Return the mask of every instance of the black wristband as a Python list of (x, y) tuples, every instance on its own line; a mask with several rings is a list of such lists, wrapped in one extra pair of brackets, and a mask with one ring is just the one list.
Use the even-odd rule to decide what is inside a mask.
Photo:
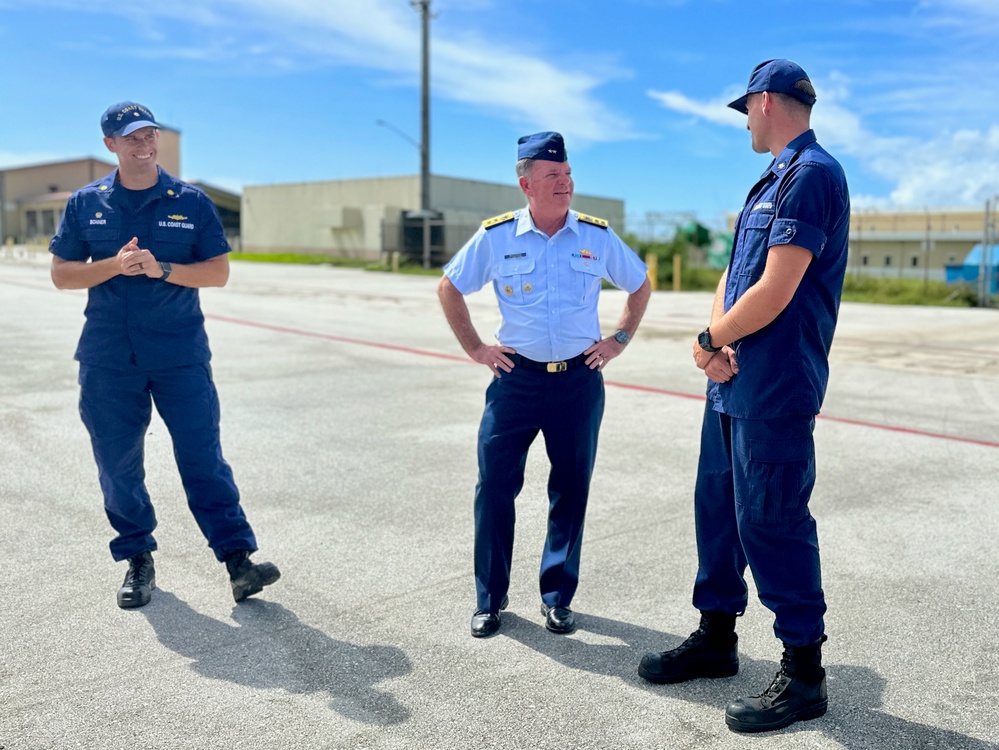
[(172, 271), (172, 267), (171, 263), (167, 262), (161, 262), (159, 263), (161, 270), (163, 273), (159, 280), (166, 281), (170, 275)]

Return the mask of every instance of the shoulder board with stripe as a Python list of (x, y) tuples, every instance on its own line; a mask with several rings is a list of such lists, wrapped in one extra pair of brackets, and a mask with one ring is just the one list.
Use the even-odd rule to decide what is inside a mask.
[(582, 213), (578, 213), (578, 220), (587, 223), (603, 228), (608, 228), (609, 224), (607, 220), (587, 215)]
[(505, 223), (514, 219), (516, 215), (512, 212), (508, 212), (503, 214), (487, 219), (482, 222), (482, 226), (487, 229)]

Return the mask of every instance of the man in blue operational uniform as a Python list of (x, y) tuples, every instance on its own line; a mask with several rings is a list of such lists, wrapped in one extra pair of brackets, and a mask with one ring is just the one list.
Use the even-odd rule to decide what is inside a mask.
[[(474, 560), (477, 606), (471, 621), (471, 634), (476, 637), (492, 636), (500, 628), (500, 610), (506, 608), (514, 537), (515, 499), (522, 488), (528, 450), (540, 430), (551, 465), (548, 484), (549, 524), (540, 567), (541, 611), (549, 631), (560, 634), (571, 633), (576, 625), (570, 605), (577, 587), (585, 511), (604, 405), (603, 368), (622, 352), (641, 322), (651, 291), (644, 264), (615, 234), (606, 221), (569, 210), (574, 186), (561, 134), (546, 131), (519, 139), (516, 172), (529, 206), (488, 220), (445, 267), (438, 292), (447, 319), (467, 355), (493, 372), (478, 436), (478, 476), (474, 504), (475, 537)], [(473, 325), (463, 296), (481, 288), (492, 281), (502, 318), (495, 344), (483, 343)], [(602, 337), (596, 308), (603, 278), (630, 293), (615, 333)]]
[(747, 607), (746, 565), (751, 569), (762, 603), (775, 614), (774, 631), (784, 646), (780, 669), (763, 693), (731, 703), (725, 721), (734, 731), (766, 731), (823, 715), (827, 707), (825, 671), (820, 662), (826, 608), (821, 582), (816, 524), (808, 505), (815, 478), (813, 428), (828, 382), (828, 356), (836, 323), (846, 265), (850, 207), (847, 183), (841, 166), (818, 144), (809, 124), (815, 93), (807, 74), (793, 62), (779, 59), (760, 64), (752, 73), (746, 94), (728, 105), (747, 115), (753, 150), (776, 157), (750, 193), (735, 225), (736, 238), (730, 263), (717, 289), (710, 322), (693, 345), (694, 359), (709, 379), (695, 494), (695, 515), (699, 565), (692, 602), (701, 613), (700, 628), (676, 649), (644, 656), (638, 673), (656, 683), (674, 683), (698, 677), (727, 677), (738, 672), (735, 620)]
[(152, 113), (139, 103), (125, 102), (108, 107), (101, 120), (105, 146), (119, 159), (116, 171), (72, 194), (51, 245), (53, 283), (60, 289), (89, 289), (85, 323), (78, 348), (81, 417), (90, 434), (108, 518), (117, 535), (109, 545), (113, 559), (130, 563), (116, 602), (124, 609), (148, 604), (155, 581), (154, 560), (156, 516), (144, 483), (143, 445), (153, 402), (171, 434), (175, 457), (191, 511), (219, 561), (226, 564), (234, 598), (239, 602), (277, 580), (280, 574), (275, 564), (251, 562), (248, 556), (258, 548), (254, 534), (245, 517), (231, 469), (222, 456), (219, 434), (219, 404), (209, 365), (210, 353), (197, 288), (224, 285), (228, 279), (228, 245), (215, 207), (202, 191), (167, 174), (157, 164), (159, 127)]

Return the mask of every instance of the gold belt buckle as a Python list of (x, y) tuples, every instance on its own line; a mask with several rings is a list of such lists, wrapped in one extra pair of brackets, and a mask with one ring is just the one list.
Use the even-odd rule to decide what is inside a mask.
[(558, 362), (548, 362), (546, 368), (548, 373), (556, 373), (563, 372), (567, 370), (567, 363), (564, 361), (560, 361)]

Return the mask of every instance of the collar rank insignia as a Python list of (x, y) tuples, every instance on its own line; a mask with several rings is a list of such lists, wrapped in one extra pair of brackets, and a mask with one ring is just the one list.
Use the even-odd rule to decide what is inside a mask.
[(503, 214), (487, 219), (482, 222), (482, 226), (486, 229), (505, 223), (514, 219), (515, 217), (514, 212), (508, 212)]

